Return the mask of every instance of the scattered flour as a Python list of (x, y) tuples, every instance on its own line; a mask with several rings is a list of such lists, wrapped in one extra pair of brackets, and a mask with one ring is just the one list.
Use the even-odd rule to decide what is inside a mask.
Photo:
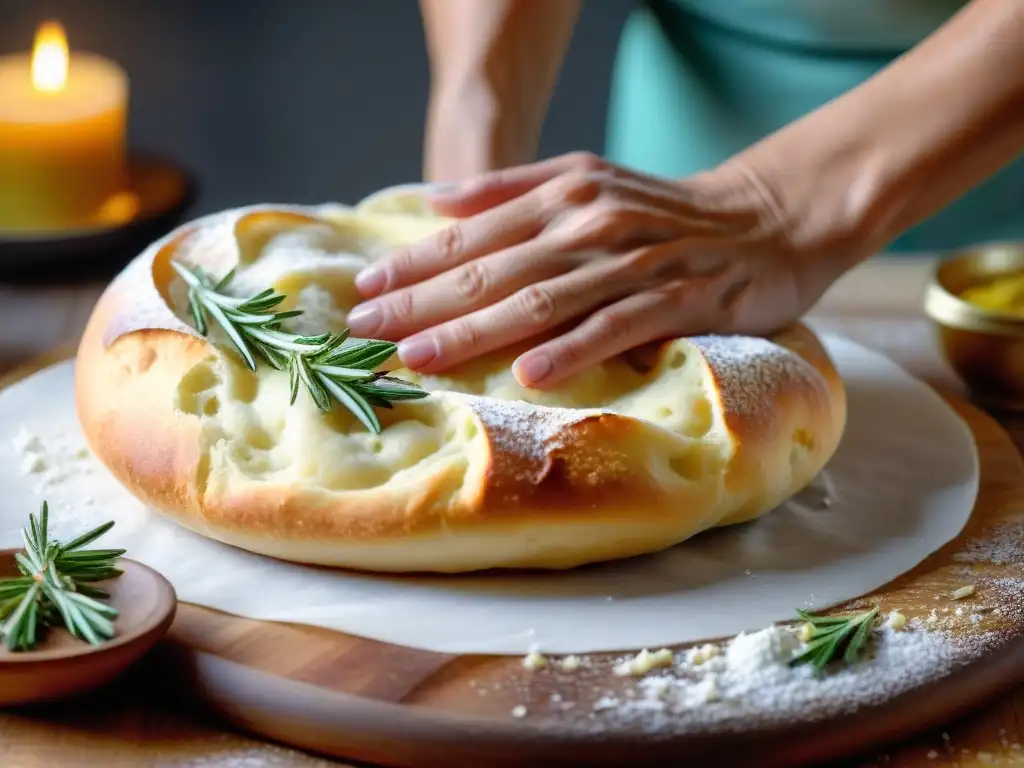
[(592, 705), (592, 719), (603, 727), (637, 727), (652, 731), (705, 730), (744, 730), (754, 726), (829, 719), (884, 701), (946, 674), (970, 659), (949, 633), (924, 630), (921, 622), (911, 620), (902, 631), (880, 626), (866, 655), (852, 665), (818, 674), (810, 665), (790, 666), (788, 662), (801, 646), (798, 626), (776, 625), (753, 633), (742, 633), (709, 653), (706, 646), (677, 656), (672, 668), (647, 675), (623, 691), (604, 691)]
[(953, 557), (957, 562), (972, 563), (986, 562), (998, 565), (1024, 564), (1024, 518), (1003, 521), (984, 535), (967, 541), (962, 552), (956, 553)]
[[(11, 440), (10, 445), (22, 473), (32, 479), (35, 491), (40, 495), (56, 489), (66, 480), (93, 472), (96, 465), (91, 459), (91, 454), (79, 436), (73, 436), (60, 432), (44, 435), (31, 432), (22, 425)], [(87, 497), (78, 501), (84, 503), (91, 503)]]

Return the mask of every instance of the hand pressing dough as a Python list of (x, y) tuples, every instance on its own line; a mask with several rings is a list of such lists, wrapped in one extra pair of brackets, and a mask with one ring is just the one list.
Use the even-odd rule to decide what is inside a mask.
[(798, 324), (768, 339), (732, 336), (677, 339), (661, 344), (642, 363), (637, 355), (623, 356), (587, 371), (551, 391), (526, 390), (513, 379), (509, 364), (523, 347), (496, 353), (440, 375), (419, 375), (401, 368), (397, 358), (382, 367), (431, 391), (430, 397), (378, 411), (384, 430), (374, 435), (341, 405), (324, 415), (303, 390), (290, 407), (288, 375), (261, 363), (253, 374), (230, 348), (198, 336), (188, 315), (185, 285), (169, 266), (173, 258), (218, 276), (237, 269), (229, 291), (242, 297), (273, 287), (306, 313), (292, 321), (295, 332), (340, 331), (350, 308), (360, 301), (352, 281), (365, 263), (444, 228), (449, 221), (432, 215), (414, 189), (380, 193), (356, 206), (259, 206), (213, 214), (182, 226), (145, 250), (110, 284), (95, 308), (78, 350), (75, 407), (94, 455), (140, 500), (191, 530), (246, 550), (292, 561), (386, 572), (458, 572), (497, 568), (560, 569), (663, 550), (710, 528), (749, 521), (773, 509), (809, 483), (834, 453), (845, 426), (846, 404), (844, 386), (822, 346), (808, 328)]

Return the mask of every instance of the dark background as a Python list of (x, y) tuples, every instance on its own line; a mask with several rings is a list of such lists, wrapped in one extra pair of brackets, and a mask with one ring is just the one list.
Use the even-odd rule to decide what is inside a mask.
[[(113, 59), (126, 69), (131, 81), (130, 144), (169, 155), (186, 165), (199, 181), (200, 195), (192, 214), (254, 202), (353, 202), (380, 187), (420, 179), (428, 73), (422, 26), (417, 0), (0, 0), (0, 54), (30, 50), (37, 23), (50, 17), (64, 24), (72, 50), (91, 50)], [(542, 135), (542, 157), (575, 149), (602, 150), (609, 79), (620, 27), (633, 2), (626, 0), (598, 0), (586, 4)]]

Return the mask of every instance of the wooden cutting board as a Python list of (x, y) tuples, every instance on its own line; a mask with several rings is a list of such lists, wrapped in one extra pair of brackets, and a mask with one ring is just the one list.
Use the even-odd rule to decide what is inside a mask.
[[(1020, 596), (983, 586), (999, 579), (1019, 579), (1024, 568), (1024, 463), (1005, 431), (988, 416), (960, 399), (946, 398), (971, 428), (979, 448), (981, 481), (974, 513), (960, 536), (911, 571), (873, 593), (884, 613), (894, 607), (909, 617), (926, 617), (934, 610), (966, 609), (964, 621), (954, 621), (953, 633), (964, 640), (954, 669), (925, 684), (832, 720), (815, 721), (810, 713), (767, 726), (752, 724), (737, 731), (677, 726), (668, 719), (655, 729), (603, 720), (594, 703), (636, 687), (636, 679), (614, 676), (612, 667), (622, 654), (591, 654), (584, 669), (568, 672), (553, 664), (538, 670), (524, 669), (522, 657), (456, 656), (415, 650), (307, 626), (253, 621), (182, 603), (166, 640), (154, 653), (167, 695), (198, 700), (229, 721), (258, 734), (305, 749), (380, 765), (419, 767), (681, 764), (761, 767), (806, 764), (861, 753), (953, 719), (1024, 680), (1024, 624)], [(948, 595), (968, 580), (980, 586), (976, 595), (953, 604)], [(987, 561), (977, 556), (1000, 535), (1002, 544)], [(968, 577), (957, 555), (974, 552)]]
[[(741, 733), (603, 726), (593, 710), (596, 701), (635, 686), (635, 680), (612, 674), (614, 654), (595, 654), (586, 670), (567, 673), (553, 663), (540, 670), (525, 670), (522, 657), (454, 656), (414, 650), (311, 627), (251, 621), (184, 604), (170, 632), (169, 665), (179, 689), (190, 689), (231, 722), (281, 742), (345, 758), (392, 766), (515, 766), (676, 764), (745, 766), (796, 765), (857, 753), (952, 719), (1024, 680), (1024, 626), (1019, 597), (979, 586), (975, 598), (953, 603), (948, 595), (965, 583), (964, 567), (954, 556), (976, 547), (995, 531), (1017, 530), (1017, 542), (1024, 541), (1024, 465), (1009, 437), (991, 418), (962, 400), (949, 401), (968, 423), (978, 443), (982, 482), (973, 516), (959, 538), (906, 574), (877, 591), (883, 612), (897, 606), (904, 615), (923, 617), (953, 605), (969, 615), (983, 603), (982, 620), (957, 622), (956, 633), (986, 638), (984, 643), (965, 642), (961, 668), (938, 680), (845, 717), (817, 723), (798, 717), (781, 727), (753, 727)], [(972, 562), (972, 583), (1021, 574), (1024, 550), (1014, 562)], [(513, 716), (516, 706), (526, 709), (526, 717)]]

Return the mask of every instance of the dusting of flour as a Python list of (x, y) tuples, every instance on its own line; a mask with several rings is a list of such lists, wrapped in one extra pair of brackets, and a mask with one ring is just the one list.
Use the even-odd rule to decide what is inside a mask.
[(767, 339), (753, 336), (695, 336), (688, 340), (702, 352), (719, 383), (719, 389), (726, 411), (753, 417), (764, 413), (764, 401), (778, 391), (794, 386), (821, 386), (820, 376), (810, 363), (788, 349)]
[(532, 466), (539, 466), (548, 462), (550, 449), (557, 447), (565, 429), (589, 417), (600, 414), (601, 410), (589, 409), (576, 409), (542, 406), (516, 400), (508, 400), (457, 393), (445, 393), (471, 407), (489, 433), (492, 443), (502, 452), (520, 459)]

